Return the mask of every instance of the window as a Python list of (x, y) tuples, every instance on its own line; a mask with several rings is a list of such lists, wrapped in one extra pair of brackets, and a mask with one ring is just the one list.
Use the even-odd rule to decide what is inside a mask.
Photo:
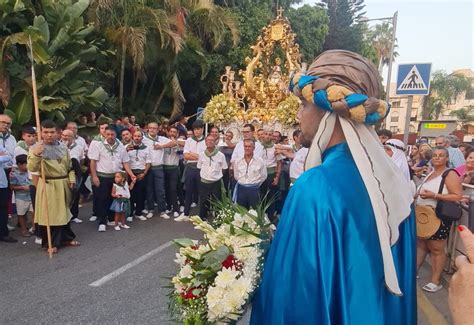
[(417, 116), (413, 116), (415, 117), (411, 117), (410, 120), (411, 122), (415, 122), (417, 120)]
[(392, 107), (401, 107), (401, 102), (399, 101), (396, 101), (392, 102)]
[(399, 116), (398, 112), (393, 112), (391, 116), (391, 122), (398, 122), (399, 120)]
[(390, 126), (390, 131), (393, 133), (398, 133), (398, 127), (394, 126), (392, 126), (391, 128)]

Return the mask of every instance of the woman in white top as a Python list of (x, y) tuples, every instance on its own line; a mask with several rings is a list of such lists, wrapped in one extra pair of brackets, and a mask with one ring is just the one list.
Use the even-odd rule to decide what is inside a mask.
[[(461, 181), (458, 175), (455, 171), (451, 171), (446, 175), (444, 187), (441, 194), (438, 193), (442, 178), (443, 173), (447, 170), (447, 166), (449, 159), (449, 155), (447, 149), (443, 147), (436, 147), (433, 152), (432, 163), (434, 170), (426, 178), (418, 190), (419, 196), (416, 204), (419, 205), (429, 206), (435, 208), (439, 200), (456, 202), (461, 200), (462, 196), (462, 188)], [(431, 282), (422, 287), (424, 291), (433, 292), (439, 291), (442, 287), (440, 282), (443, 269), (446, 261), (445, 248), (451, 225), (450, 223), (441, 222), (440, 228), (433, 236), (427, 239), (417, 238), (417, 269), (419, 270), (425, 259), (427, 254), (431, 255), (432, 271)]]

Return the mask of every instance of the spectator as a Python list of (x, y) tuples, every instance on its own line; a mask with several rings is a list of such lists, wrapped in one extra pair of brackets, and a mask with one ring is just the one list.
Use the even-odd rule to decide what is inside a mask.
[(128, 129), (123, 129), (121, 133), (121, 141), (124, 146), (128, 146), (132, 141), (132, 134), (130, 130)]
[(22, 128), (21, 135), (22, 140), (18, 141), (17, 145), (14, 150), (14, 157), (18, 157), (17, 156), (22, 154), (24, 155), (28, 155), (29, 148), (35, 144), (36, 140), (36, 132), (34, 128), (30, 126), (26, 126)]
[(26, 237), (30, 237), (31, 235), (28, 230), (27, 223), (28, 222), (27, 217), (28, 212), (32, 210), (32, 206), (30, 193), (30, 189), (31, 181), (29, 178), (27, 166), (27, 155), (21, 154), (16, 157), (16, 167), (13, 168), (10, 174), (10, 188), (14, 191), (15, 195), (15, 201), (18, 220), (22, 236)]
[(466, 159), (467, 159), (467, 155), (473, 150), (473, 147), (471, 145), (464, 143), (463, 143), (459, 145), (458, 148), (463, 154), (465, 158)]
[[(461, 200), (462, 196), (462, 188), (459, 176), (454, 172), (449, 172), (447, 166), (449, 159), (449, 154), (446, 147), (441, 146), (434, 149), (432, 160), (432, 164), (434, 168), (433, 172), (428, 175), (418, 190), (418, 198), (416, 202), (417, 207), (422, 206), (431, 210), (433, 214), (439, 200), (456, 202)], [(445, 250), (451, 224), (440, 220), (440, 226), (429, 238), (417, 238), (417, 270), (419, 270), (425, 259), (426, 255), (430, 254), (432, 267), (431, 281), (421, 288), (428, 292), (436, 292), (442, 289), (441, 278), (446, 259), (446, 255)], [(446, 175), (443, 189), (441, 194), (438, 193), (442, 180), (443, 175)]]
[(382, 130), (377, 131), (377, 134), (381, 143), (384, 144), (385, 144), (386, 141), (392, 138), (392, 132), (390, 130), (384, 129), (380, 129)]
[[(0, 147), (0, 241), (10, 243), (14, 243), (18, 241), (9, 235), (8, 222), (8, 214), (7, 210), (9, 197), (8, 180), (7, 175), (5, 171), (7, 165), (12, 165), (11, 161), (11, 157), (4, 147)], [(5, 121), (4, 116), (0, 115), (0, 125), (5, 125)]]
[(462, 179), (464, 179), (464, 176), (469, 173), (474, 172), (474, 151), (471, 151), (466, 158), (465, 164), (464, 164), (460, 166), (455, 169), (461, 178)]
[(448, 167), (452, 168), (456, 168), (464, 164), (465, 163), (465, 159), (462, 153), (459, 149), (452, 146), (450, 142), (454, 140), (446, 136), (440, 136), (435, 139), (436, 146), (442, 146), (446, 148), (447, 148), (449, 155), (449, 163)]
[(199, 194), (199, 215), (202, 220), (207, 220), (210, 207), (210, 202), (213, 200), (221, 200), (222, 195), (221, 188), (222, 180), (224, 172), (228, 167), (224, 154), (216, 149), (215, 136), (210, 133), (205, 139), (206, 149), (199, 154), (199, 158), (197, 163), (197, 167), (200, 171)]

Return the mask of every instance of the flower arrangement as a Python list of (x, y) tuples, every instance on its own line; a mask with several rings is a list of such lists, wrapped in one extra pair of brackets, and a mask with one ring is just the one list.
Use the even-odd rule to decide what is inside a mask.
[(291, 95), (279, 103), (275, 112), (275, 117), (276, 121), (277, 121), (283, 125), (288, 126), (293, 126), (298, 124), (297, 114), (300, 106), (300, 101), (295, 95)]
[(263, 107), (256, 107), (246, 111), (246, 121), (249, 123), (258, 122), (256, 123), (264, 124), (268, 123), (272, 121), (273, 117), (274, 110), (262, 108)]
[(226, 124), (234, 121), (239, 112), (242, 111), (234, 100), (230, 98), (223, 94), (218, 94), (220, 95), (213, 96), (206, 106), (203, 114), (203, 118), (204, 122), (219, 125)]
[(190, 218), (196, 229), (202, 231), (205, 239), (198, 241), (187, 239), (179, 239), (174, 242), (180, 247), (175, 260), (179, 267), (179, 273), (171, 279), (172, 289), (169, 295), (170, 300), (169, 309), (175, 320), (184, 324), (202, 324), (227, 323), (236, 321), (242, 316), (249, 301), (260, 280), (264, 254), (269, 244), (274, 228), (265, 215), (263, 207), (256, 210), (247, 210), (234, 204), (230, 199), (226, 198), (215, 205), (216, 216), (211, 224), (195, 216)]

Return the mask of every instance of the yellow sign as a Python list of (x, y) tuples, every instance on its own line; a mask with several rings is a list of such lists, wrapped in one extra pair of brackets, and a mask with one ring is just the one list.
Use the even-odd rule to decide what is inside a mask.
[(423, 128), (428, 129), (444, 129), (448, 126), (444, 123), (425, 123), (427, 124), (423, 124)]
[(282, 39), (284, 35), (283, 29), (283, 25), (281, 24), (277, 24), (271, 27), (271, 39), (277, 41)]

